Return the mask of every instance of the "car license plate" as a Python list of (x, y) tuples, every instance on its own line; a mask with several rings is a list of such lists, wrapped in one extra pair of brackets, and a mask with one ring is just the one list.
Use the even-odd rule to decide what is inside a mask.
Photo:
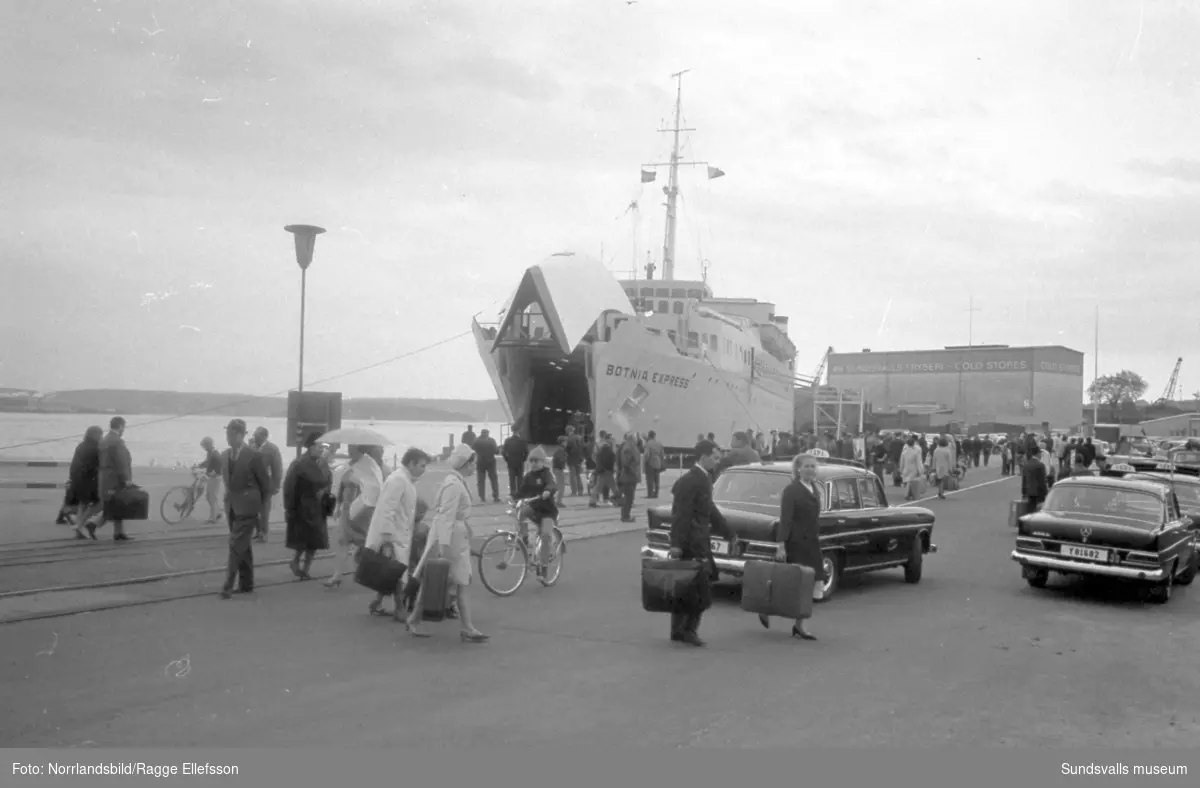
[(730, 543), (716, 539), (710, 541), (711, 552), (715, 554), (726, 555), (730, 552)]
[(1071, 557), (1100, 562), (1106, 562), (1108, 559), (1108, 550), (1089, 547), (1085, 547), (1070, 545), (1062, 545), (1062, 554)]

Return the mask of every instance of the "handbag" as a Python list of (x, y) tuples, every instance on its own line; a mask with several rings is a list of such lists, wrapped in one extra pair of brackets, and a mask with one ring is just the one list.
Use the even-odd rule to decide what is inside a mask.
[(358, 564), (354, 578), (357, 583), (378, 593), (387, 594), (395, 593), (407, 566), (394, 557), (394, 548), (390, 542), (381, 546), (379, 550), (364, 548), (359, 551)]
[(699, 602), (699, 585), (702, 573), (707, 569), (701, 562), (692, 560), (652, 560), (643, 563), (642, 574), (642, 608), (648, 612), (659, 612), (674, 613), (696, 606)]

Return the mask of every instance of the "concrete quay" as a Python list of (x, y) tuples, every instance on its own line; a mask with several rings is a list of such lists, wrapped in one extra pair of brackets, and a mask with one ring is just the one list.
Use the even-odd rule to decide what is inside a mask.
[[(921, 584), (906, 585), (898, 570), (847, 580), (835, 599), (816, 607), (814, 644), (789, 638), (783, 621), (767, 631), (739, 608), (737, 584), (723, 584), (701, 630), (710, 647), (698, 650), (667, 641), (667, 618), (640, 610), (638, 532), (605, 536), (617, 513), (570, 506), (563, 525), (595, 515), (591, 536), (570, 543), (561, 581), (550, 589), (531, 583), (511, 598), (495, 598), (476, 581), (472, 587), (476, 624), (493, 638), (487, 645), (460, 644), (455, 621), (431, 625), (432, 639), (415, 641), (395, 622), (365, 614), (371, 593), (350, 583), (330, 592), (317, 583), (290, 582), (225, 602), (216, 598), (216, 575), (202, 597), (150, 604), (4, 625), (0, 739), (12, 746), (392, 747), (525, 744), (670, 747), (921, 746), (940, 744), (1039, 747), (1193, 747), (1200, 738), (1197, 590), (1180, 588), (1168, 606), (1145, 605), (1124, 590), (1058, 580), (1042, 592), (1029, 588), (1008, 556), (1012, 543), (1007, 507), (1020, 482), (973, 470), (964, 488), (944, 501), (921, 502), (937, 513), (937, 554), (929, 556)], [(55, 562), (44, 569), (46, 583), (61, 582), (77, 570)]]

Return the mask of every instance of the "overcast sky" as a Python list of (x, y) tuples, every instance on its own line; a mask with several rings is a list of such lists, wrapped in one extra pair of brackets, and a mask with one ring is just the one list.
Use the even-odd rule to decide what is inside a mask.
[[(639, 164), (667, 155), (667, 139), (656, 131), (673, 106), (672, 72), (683, 69), (689, 155), (723, 168), (724, 179), (684, 169), (677, 276), (697, 277), (704, 258), (717, 294), (774, 300), (791, 321), (801, 372), (815, 368), (825, 348), (899, 350), (968, 343), (969, 298), (974, 297), (974, 343), (1061, 344), (1084, 351), (1091, 378), (1094, 307), (1101, 308), (1101, 375), (1127, 367), (1142, 373), (1158, 397), (1176, 357), (1196, 346), (1196, 252), (1200, 234), (1199, 6), (1187, 0), (1100, 0), (716, 2), (712, 0), (481, 0), (428, 3), (327, 0), (140, 2), (109, 0), (16, 0), (0, 5), (0, 144), (0, 253), (5, 281), (0, 289), (0, 385), (56, 389), (106, 387), (266, 393), (295, 386), (300, 278), (285, 223), (326, 226), (309, 273), (306, 380), (313, 381), (427, 346), (465, 331), (474, 312), (497, 310), (529, 265), (565, 248), (600, 255), (620, 274), (662, 252), (662, 184), (639, 185)], [(469, 336), (428, 352), (319, 387), (356, 396), (490, 397), (494, 394)], [(1200, 388), (1200, 356), (1182, 366), (1184, 394)]]

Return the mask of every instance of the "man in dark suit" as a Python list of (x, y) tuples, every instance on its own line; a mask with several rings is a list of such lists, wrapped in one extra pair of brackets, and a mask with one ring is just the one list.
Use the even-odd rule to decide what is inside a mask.
[(478, 494), (480, 503), (486, 502), (486, 490), (485, 483), (490, 480), (493, 498), (494, 502), (499, 502), (497, 467), (497, 456), (499, 448), (494, 438), (492, 438), (489, 429), (483, 428), (472, 446), (476, 454), (477, 470)]
[(268, 440), (269, 432), (267, 428), (259, 426), (255, 431), (251, 443), (252, 447), (261, 454), (269, 475), (270, 483), (269, 495), (264, 498), (262, 512), (255, 540), (261, 543), (266, 543), (269, 526), (269, 521), (273, 498), (279, 493), (283, 480), (283, 471), (281, 454), (277, 446)]
[(1047, 495), (1049, 488), (1047, 474), (1047, 469), (1037, 453), (1028, 454), (1022, 470), (1022, 494), (1026, 499), (1028, 506), (1028, 514), (1039, 510)]
[(672, 490), (673, 498), (670, 558), (677, 560), (681, 559), (699, 561), (706, 565), (699, 574), (695, 605), (671, 614), (671, 640), (702, 648), (705, 644), (697, 633), (702, 614), (711, 606), (710, 580), (716, 569), (712, 559), (710, 539), (714, 525), (722, 534), (729, 534), (728, 525), (713, 502), (711, 473), (721, 458), (720, 448), (712, 441), (704, 440), (697, 444), (697, 459), (695, 465), (677, 480)]
[[(86, 528), (91, 538), (96, 539), (95, 531), (109, 521), (109, 501), (124, 488), (132, 484), (132, 466), (130, 453), (123, 439), (126, 423), (125, 418), (117, 416), (110, 420), (110, 431), (101, 441), (99, 447), (99, 493), (105, 509), (98, 524), (88, 521)], [(124, 532), (123, 521), (119, 519), (111, 519), (114, 529), (114, 541), (132, 541)]]
[(529, 447), (527, 443), (518, 431), (514, 429), (511, 435), (505, 441), (502, 448), (502, 454), (508, 470), (509, 486), (509, 494), (511, 499), (515, 499), (524, 475), (524, 466), (529, 454)]
[(239, 593), (250, 593), (254, 588), (252, 540), (260, 522), (264, 502), (272, 492), (271, 481), (262, 455), (246, 444), (246, 423), (240, 419), (234, 419), (226, 427), (226, 437), (230, 448), (224, 452), (223, 461), (226, 498), (225, 509), (230, 531), (227, 577), (220, 595), (222, 599), (230, 599), (234, 591), (235, 580), (239, 581)]

